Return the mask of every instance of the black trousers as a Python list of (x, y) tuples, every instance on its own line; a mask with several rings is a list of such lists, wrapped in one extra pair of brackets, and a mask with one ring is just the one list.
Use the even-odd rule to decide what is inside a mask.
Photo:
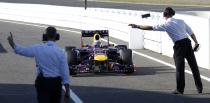
[(192, 48), (190, 39), (186, 38), (181, 40), (180, 40), (176, 42), (173, 48), (174, 50), (174, 58), (176, 69), (176, 79), (177, 87), (176, 87), (178, 91), (183, 92), (184, 92), (185, 84), (185, 57), (186, 59), (187, 60), (192, 72), (197, 89), (199, 89), (203, 88), (202, 83), (200, 76), (200, 75), (197, 63), (194, 53), (193, 49)]
[(38, 103), (61, 103), (61, 89), (62, 91), (61, 77), (49, 78), (38, 76), (35, 81), (35, 86), (37, 93), (37, 97)]

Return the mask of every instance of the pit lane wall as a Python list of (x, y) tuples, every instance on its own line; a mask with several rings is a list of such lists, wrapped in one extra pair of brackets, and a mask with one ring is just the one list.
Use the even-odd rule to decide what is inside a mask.
[[(162, 13), (145, 11), (125, 10), (114, 9), (94, 8), (89, 8), (84, 11), (84, 8), (76, 7), (52, 6), (48, 5), (34, 4), (20, 4), (4, 3), (0, 3), (0, 19), (19, 21), (40, 24), (54, 25), (64, 27), (79, 29), (108, 29), (110, 32), (110, 36), (129, 42), (130, 40), (130, 34), (131, 28), (127, 25), (131, 23), (151, 25), (160, 24), (158, 23), (164, 22), (164, 18), (162, 17)], [(199, 66), (210, 70), (210, 35), (209, 37), (210, 31), (210, 16), (208, 15), (202, 16), (197, 13), (188, 13), (195, 15), (191, 15), (178, 13), (174, 18), (180, 18), (186, 21), (190, 25), (197, 36), (198, 41), (201, 45), (199, 52), (195, 53)], [(144, 35), (144, 48), (172, 57), (173, 53), (173, 43), (165, 32), (141, 31)], [(150, 13), (152, 17), (146, 18), (141, 18), (141, 14)]]

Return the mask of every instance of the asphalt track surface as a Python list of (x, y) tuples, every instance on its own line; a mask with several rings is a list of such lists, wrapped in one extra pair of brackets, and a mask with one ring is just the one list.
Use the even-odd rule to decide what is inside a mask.
[[(115, 3), (101, 2), (97, 2), (93, 0), (86, 0), (88, 1), (87, 6), (88, 4), (88, 7), (108, 8), (123, 9), (134, 10), (138, 10), (155, 11), (163, 11), (165, 7), (169, 6), (173, 7), (176, 11), (209, 11), (210, 9), (210, 7), (191, 6), (182, 6), (164, 5), (155, 5), (137, 4), (119, 3)], [(39, 4), (56, 5), (65, 6), (80, 7), (84, 7), (84, 0), (0, 0), (0, 2), (17, 3), (26, 3)], [(99, 1), (101, 0), (97, 0)]]
[[(184, 95), (176, 95), (170, 94), (175, 87), (175, 70), (170, 67), (136, 54), (132, 54), (134, 55), (133, 61), (134, 60), (136, 72), (132, 75), (116, 74), (90, 74), (80, 75), (76, 77), (71, 77), (71, 88), (84, 103), (209, 103), (210, 99), (210, 82), (203, 80), (204, 88), (204, 94), (197, 94), (192, 75), (186, 73), (186, 86)], [(14, 33), (15, 41), (26, 46), (32, 44), (41, 42), (41, 38), (44, 28), (30, 25), (13, 23), (9, 22), (5, 22), (1, 21), (0, 24), (0, 103), (36, 103), (36, 94), (34, 86), (35, 72), (35, 66), (34, 59), (20, 56), (14, 54), (13, 51), (9, 46), (6, 39), (10, 31)], [(79, 32), (79, 30), (74, 30), (67, 28), (61, 28), (64, 30), (59, 30), (61, 35), (61, 39), (58, 43), (61, 47), (70, 46), (80, 46), (80, 34), (74, 32), (73, 31)], [(159, 59), (168, 63), (173, 64), (173, 59), (147, 50), (137, 50), (137, 51)], [(55, 0), (41, 1), (37, 0), (32, 2), (28, 0), (23, 0), (20, 2), (29, 3), (35, 3), (46, 2), (46, 4), (57, 4)], [(209, 77), (210, 72), (204, 69), (200, 69), (202, 75)], [(128, 43), (112, 38), (111, 37), (111, 41), (120, 44), (126, 44)], [(58, 5), (63, 5), (76, 0), (68, 0), (68, 2)], [(190, 69), (189, 68), (186, 64), (186, 69)], [(59, 0), (60, 4), (63, 0)], [(10, 2), (16, 2), (11, 0), (10, 0)]]
[[(142, 56), (137, 55), (133, 53), (134, 57), (133, 60), (134, 60), (136, 72), (132, 75), (118, 74), (110, 73), (112, 74), (89, 74), (79, 75), (76, 77), (71, 77), (71, 88), (84, 103), (151, 103), (209, 103), (210, 99), (210, 83), (203, 79), (204, 89), (204, 93), (200, 95), (197, 94), (192, 76), (192, 75), (186, 73), (186, 87), (184, 95), (176, 95), (170, 94), (175, 87), (175, 70), (170, 67), (151, 60)], [(12, 23), (6, 22), (0, 22), (0, 89), (0, 99), (1, 103), (36, 103), (36, 95), (34, 86), (35, 72), (35, 66), (34, 59), (20, 56), (14, 54), (12, 49), (9, 46), (6, 39), (10, 31), (14, 33), (15, 41), (26, 46), (32, 44), (41, 42), (41, 38), (44, 28), (29, 25)], [(61, 35), (61, 39), (58, 43), (61, 47), (70, 46), (75, 46), (79, 47), (80, 43), (80, 34), (70, 31), (75, 31), (80, 32), (77, 30), (73, 30), (66, 28), (62, 28), (66, 30), (59, 30)], [(161, 55), (147, 50), (137, 50), (137, 51), (151, 56), (162, 60), (169, 63), (173, 63), (173, 59)], [(120, 44), (128, 44), (124, 42), (113, 38), (112, 38), (110, 40)], [(209, 73), (209, 71), (201, 70), (202, 74)], [(186, 64), (186, 68), (189, 69), (187, 65)]]

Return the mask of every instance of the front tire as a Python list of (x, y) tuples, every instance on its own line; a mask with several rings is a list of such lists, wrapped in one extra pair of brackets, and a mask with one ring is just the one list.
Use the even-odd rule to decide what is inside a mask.
[(70, 75), (76, 75), (77, 74), (77, 70), (73, 67), (73, 65), (77, 65), (77, 54), (75, 50), (73, 50), (77, 47), (72, 47), (70, 46), (65, 48), (67, 55), (67, 59), (69, 67)]
[(132, 50), (130, 49), (121, 49), (119, 50), (120, 56), (121, 61), (122, 59), (123, 64), (132, 65), (133, 65), (132, 56)]
[(118, 50), (121, 49), (127, 49), (127, 46), (125, 45), (118, 45), (114, 47), (118, 49)]
[(133, 62), (132, 55), (132, 50), (130, 49), (120, 49), (119, 54), (120, 52), (120, 57), (122, 61), (123, 65), (129, 66), (130, 67), (125, 69), (127, 69), (127, 71), (123, 73), (128, 74), (130, 74), (134, 72)]

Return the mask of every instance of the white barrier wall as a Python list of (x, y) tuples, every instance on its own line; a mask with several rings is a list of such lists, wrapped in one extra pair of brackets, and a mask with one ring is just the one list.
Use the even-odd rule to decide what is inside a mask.
[[(129, 42), (130, 38), (130, 27), (127, 25), (131, 23), (140, 24), (153, 25), (164, 22), (164, 18), (162, 17), (162, 13), (155, 12), (151, 12), (151, 17), (144, 19), (140, 18), (142, 14), (148, 13), (148, 11), (141, 11), (125, 10), (113, 9), (93, 8), (89, 8), (85, 11), (84, 8), (74, 7), (55, 6), (35, 4), (18, 4), (4, 3), (0, 3), (0, 19), (12, 20), (26, 22), (43, 24), (60, 26), (65, 27), (80, 29), (108, 29), (110, 32), (110, 36)], [(197, 36), (198, 41), (201, 45), (200, 51), (196, 53), (197, 60), (200, 67), (210, 69), (210, 41), (209, 43), (210, 38), (209, 34), (210, 34), (209, 28), (210, 24), (209, 16), (206, 17), (192, 16), (181, 14), (177, 14), (175, 18), (180, 18), (185, 20), (192, 28)], [(165, 32), (142, 31), (140, 31), (144, 33), (144, 47), (159, 53), (172, 57), (173, 51), (173, 43)]]
[[(144, 31), (145, 33), (144, 38), (145, 36), (144, 42), (145, 40), (145, 48), (147, 49), (151, 49), (149, 50), (155, 51), (159, 53), (162, 53), (162, 43), (163, 45), (162, 36), (163, 34), (167, 34), (165, 32), (161, 32), (157, 31), (156, 32), (152, 31)], [(162, 18), (162, 13), (152, 12), (150, 13), (151, 15), (152, 16), (146, 19), (142, 19), (142, 22), (139, 24), (144, 25), (152, 25), (150, 26), (156, 25), (162, 23), (166, 22), (165, 21), (163, 17)]]
[(138, 22), (141, 18), (141, 14), (146, 13), (142, 11), (121, 10), (113, 9), (93, 8), (89, 8), (85, 11), (84, 8), (72, 7), (54, 6), (37, 4), (18, 4), (4, 3), (0, 3), (0, 19), (12, 20), (19, 21), (34, 23), (37, 23), (50, 25), (54, 25), (72, 28), (81, 29), (109, 29), (109, 30), (113, 37), (115, 37), (124, 40), (128, 42), (129, 40), (128, 36), (130, 28), (128, 28), (128, 23), (134, 23)]

